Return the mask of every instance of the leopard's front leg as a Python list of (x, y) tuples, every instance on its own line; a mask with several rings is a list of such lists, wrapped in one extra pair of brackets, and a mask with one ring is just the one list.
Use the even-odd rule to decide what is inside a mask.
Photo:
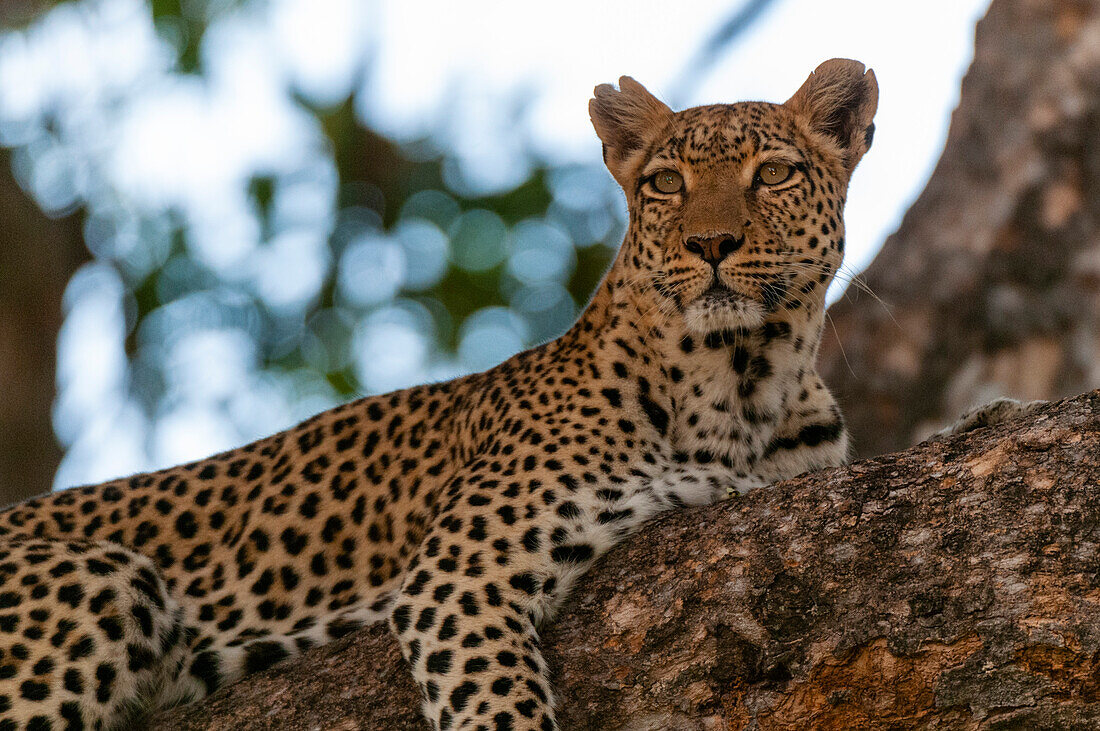
[(462, 728), (556, 729), (553, 695), (537, 632), (540, 622), (553, 614), (566, 596), (574, 580), (586, 572), (596, 558), (656, 513), (670, 506), (655, 496), (650, 475), (629, 471), (614, 475), (562, 469), (565, 460), (551, 460), (553, 466), (507, 477), (481, 469), (462, 471), (446, 487), (445, 501), (409, 567), (390, 620), (425, 698), (425, 714), (439, 729)]
[(549, 731), (557, 728), (551, 687), (537, 632), (537, 622), (558, 602), (561, 592), (553, 559), (572, 546), (578, 560), (573, 568), (583, 571), (595, 553), (565, 541), (554, 543), (551, 516), (564, 502), (529, 487), (540, 483), (530, 478), (519, 489), (511, 490), (493, 475), (468, 471), (452, 479), (445, 502), (408, 569), (390, 620), (424, 698), (424, 713), (436, 729), (504, 729)]

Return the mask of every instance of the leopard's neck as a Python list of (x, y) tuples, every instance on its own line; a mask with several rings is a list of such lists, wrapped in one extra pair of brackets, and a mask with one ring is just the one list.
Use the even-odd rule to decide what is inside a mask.
[(824, 317), (820, 309), (804, 309), (772, 313), (757, 327), (728, 326), (703, 333), (690, 330), (679, 313), (664, 311), (654, 297), (642, 292), (625, 294), (613, 292), (593, 299), (593, 305), (578, 324), (579, 332), (585, 331), (585, 321), (592, 314), (587, 335), (594, 338), (597, 358), (604, 370), (623, 382), (625, 389), (643, 393), (669, 411), (667, 438), (672, 449), (679, 451), (709, 451), (719, 455), (732, 455), (742, 464), (769, 441), (808, 382), (816, 379), (815, 363)]

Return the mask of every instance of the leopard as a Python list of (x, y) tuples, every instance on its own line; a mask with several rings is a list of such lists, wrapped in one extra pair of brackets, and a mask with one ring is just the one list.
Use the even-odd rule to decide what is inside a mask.
[(517, 354), (488, 371), (347, 402), (267, 438), (185, 465), (38, 496), (0, 511), (0, 729), (109, 729), (139, 726), (151, 712), (200, 699), (229, 683), (373, 623), (388, 622), (422, 694), (424, 716), (434, 729), (558, 729), (555, 698), (539, 635), (583, 574), (608, 550), (661, 512), (714, 503), (811, 471), (842, 465), (850, 453), (841, 409), (814, 368), (824, 327), (826, 292), (844, 257), (844, 210), (850, 177), (872, 143), (879, 88), (873, 71), (853, 59), (832, 59), (819, 65), (787, 101), (705, 105), (675, 112), (630, 76), (596, 87), (588, 108), (607, 169), (623, 191), (629, 215), (623, 243), (577, 322), (558, 338)]

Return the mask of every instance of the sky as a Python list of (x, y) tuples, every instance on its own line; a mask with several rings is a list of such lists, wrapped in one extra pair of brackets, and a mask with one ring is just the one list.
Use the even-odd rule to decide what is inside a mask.
[[(837, 56), (859, 59), (875, 70), (881, 90), (874, 145), (852, 180), (846, 215), (848, 274), (865, 268), (921, 188), (940, 154), (985, 0), (930, 0), (918, 4), (876, 0), (777, 0), (745, 35), (694, 72), (688, 61), (738, 5), (729, 1), (560, 0), (552, 5), (476, 0), (459, 3), (412, 0), (255, 0), (216, 18), (203, 40), (203, 78), (174, 75), (171, 49), (140, 0), (78, 0), (52, 9), (25, 31), (0, 32), (0, 144), (14, 148), (13, 172), (44, 210), (58, 214), (85, 205), (87, 244), (98, 257), (127, 257), (128, 266), (154, 266), (170, 245), (155, 216), (171, 209), (186, 219), (195, 256), (229, 283), (258, 293), (271, 307), (294, 309), (313, 298), (331, 264), (326, 243), (333, 230), (336, 173), (317, 121), (294, 101), (289, 89), (322, 108), (353, 94), (360, 119), (395, 140), (412, 140), (430, 132), (459, 159), (454, 182), (473, 192), (500, 192), (523, 182), (531, 167), (526, 149), (553, 163), (595, 163), (601, 152), (586, 111), (593, 86), (629, 74), (675, 106), (753, 99), (783, 102), (821, 61)], [(332, 404), (331, 393), (287, 401), (285, 386), (255, 377), (257, 357), (246, 338), (228, 328), (164, 343), (161, 352), (180, 397), (150, 421), (127, 396), (125, 291), (115, 269), (95, 262), (75, 275), (65, 295), (66, 320), (60, 336), (55, 429), (67, 452), (54, 486), (63, 487), (197, 458), (263, 435)], [(384, 307), (360, 322), (357, 337), (362, 381), (378, 391), (490, 366), (524, 342), (521, 319), (502, 307), (481, 312), (464, 324), (457, 362), (433, 369), (415, 313)], [(357, 241), (341, 264), (341, 291), (364, 302), (383, 301), (413, 276), (404, 256), (444, 266), (448, 247), (438, 231), (415, 223)], [(515, 234), (510, 267), (519, 280), (568, 271), (572, 249), (548, 226), (535, 222)], [(248, 183), (257, 173), (278, 178), (277, 231), (266, 241), (248, 197)], [(202, 316), (201, 302), (179, 302), (158, 315), (161, 329)], [(130, 210), (148, 211), (150, 225), (131, 226)], [(44, 111), (59, 111), (57, 129), (43, 130)], [(370, 273), (373, 289), (356, 285), (355, 271)], [(464, 221), (491, 231), (494, 221)]]

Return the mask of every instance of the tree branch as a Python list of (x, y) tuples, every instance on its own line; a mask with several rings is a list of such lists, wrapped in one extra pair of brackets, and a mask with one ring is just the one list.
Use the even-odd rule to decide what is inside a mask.
[[(562, 728), (741, 729), (754, 720), (765, 728), (954, 728), (1088, 726), (1100, 721), (1100, 398), (1100, 391), (1040, 409), (1020, 422), (1001, 425), (843, 468), (812, 474), (725, 503), (668, 514), (608, 554), (580, 585), (563, 613), (544, 633), (544, 649), (555, 674)], [(168, 714), (154, 727), (168, 729), (275, 728), (420, 729), (419, 697), (386, 627), (376, 626), (223, 690), (206, 702)]]

